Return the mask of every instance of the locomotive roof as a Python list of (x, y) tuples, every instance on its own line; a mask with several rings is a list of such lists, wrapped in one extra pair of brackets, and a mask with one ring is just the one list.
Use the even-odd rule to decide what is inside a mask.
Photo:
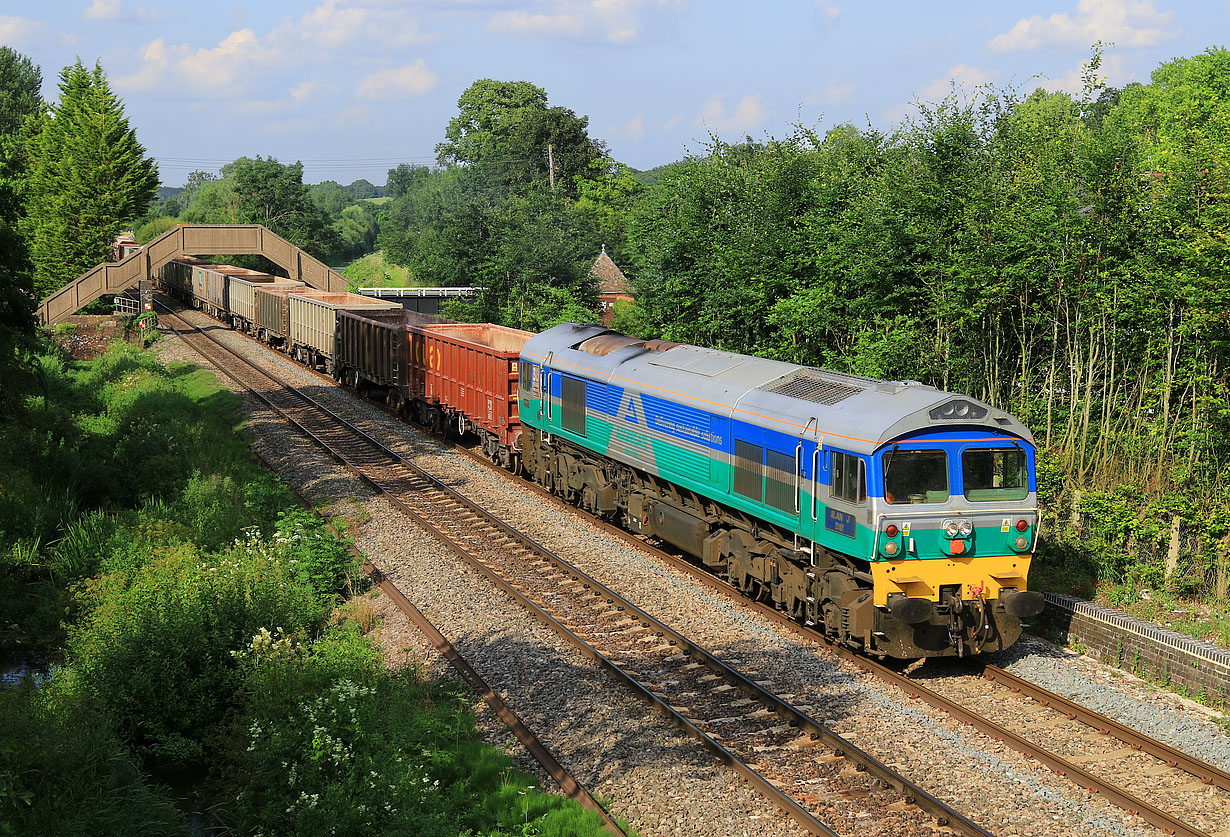
[(612, 333), (601, 325), (564, 323), (528, 340), (521, 353), (539, 363), (551, 356), (552, 366), (633, 390), (675, 399), (708, 412), (714, 412), (791, 435), (818, 435), (826, 444), (868, 454), (888, 442), (929, 430), (975, 428), (1032, 442), (1032, 432), (1016, 418), (983, 402), (912, 381), (886, 381), (683, 344), (656, 351), (637, 341), (602, 356), (576, 348), (590, 338)]

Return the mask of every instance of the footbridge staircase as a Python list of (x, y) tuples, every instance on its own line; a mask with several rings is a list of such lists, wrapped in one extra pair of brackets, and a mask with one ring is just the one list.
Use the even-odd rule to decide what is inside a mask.
[(247, 254), (262, 255), (286, 271), (289, 277), (323, 290), (346, 291), (349, 287), (346, 279), (323, 263), (261, 225), (180, 225), (171, 229), (120, 261), (100, 264), (41, 301), (38, 311), (42, 325), (49, 326), (61, 321), (89, 303), (103, 296), (120, 293), (142, 281), (150, 281), (162, 266), (174, 259), (190, 255), (224, 255)]

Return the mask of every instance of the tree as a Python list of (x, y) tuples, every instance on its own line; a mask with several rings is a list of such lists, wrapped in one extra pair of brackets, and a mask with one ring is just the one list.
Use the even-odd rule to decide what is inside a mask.
[(471, 84), (458, 100), (459, 113), (448, 124), (445, 131), (446, 140), (436, 146), (437, 158), (441, 166), (472, 165), (507, 160), (514, 151), (508, 141), (523, 120), (532, 113), (547, 110), (547, 91), (528, 82), (503, 82), (490, 79), (480, 79)]
[(362, 200), (383, 196), (382, 190), (365, 179), (358, 179), (344, 188), (351, 196), (357, 200)]
[(146, 155), (98, 63), (91, 71), (78, 61), (60, 73), (60, 101), (44, 115), (28, 145), (30, 163), (29, 206), (25, 227), (30, 240), (36, 294), (46, 296), (107, 258), (118, 233), (140, 216), (156, 194), (159, 180), (155, 162)]
[(502, 196), (540, 181), (549, 182), (554, 172), (555, 188), (571, 198), (577, 195), (576, 179), (597, 177), (600, 173), (593, 170), (592, 164), (605, 156), (605, 147), (588, 136), (588, 120), (565, 107), (548, 107), (546, 91), (528, 82), (505, 82), (483, 79), (473, 83), (458, 100), (459, 111), (446, 128), (446, 140), (436, 146), (438, 162), (444, 166), (466, 166), (480, 171), (492, 193)]
[(309, 188), (302, 181), (302, 162), (285, 165), (272, 158), (258, 158), (240, 158), (222, 168), (223, 179), (233, 182), (233, 198), (237, 223), (254, 223), (266, 226), (319, 258), (327, 258), (335, 245), (325, 216), (311, 200)]
[(309, 187), (309, 193), (312, 200), (327, 216), (334, 219), (341, 215), (345, 208), (356, 203), (356, 199), (352, 195), (348, 188), (343, 187), (335, 181), (325, 181)]
[(431, 173), (431, 169), (425, 166), (408, 164), (403, 163), (388, 171), (387, 180), (385, 191), (390, 198), (397, 199), (407, 195), (413, 190), (422, 186), (427, 180)]
[(32, 272), (27, 245), (17, 231), (24, 215), (26, 170), (20, 146), (21, 133), (28, 120), (34, 120), (42, 110), (41, 73), (29, 58), (6, 47), (0, 47), (0, 414), (10, 413), (16, 407), (29, 371), (26, 356), (34, 330)]
[(22, 127), (26, 119), (35, 116), (41, 111), (43, 103), (41, 94), (42, 78), (40, 69), (27, 57), (4, 45), (0, 50), (0, 105), (0, 136), (10, 137), (16, 134)]

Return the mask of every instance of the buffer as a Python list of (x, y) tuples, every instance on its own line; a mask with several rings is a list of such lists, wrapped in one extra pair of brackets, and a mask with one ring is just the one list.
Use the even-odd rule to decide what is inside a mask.
[(329, 291), (348, 291), (348, 280), (322, 262), (261, 225), (179, 225), (156, 238), (140, 249), (117, 262), (100, 264), (43, 300), (37, 310), (43, 326), (53, 325), (100, 297), (120, 293), (142, 281), (151, 281), (155, 272), (171, 260), (189, 255), (228, 255), (243, 254), (262, 255), (286, 271), (289, 277), (316, 288)]

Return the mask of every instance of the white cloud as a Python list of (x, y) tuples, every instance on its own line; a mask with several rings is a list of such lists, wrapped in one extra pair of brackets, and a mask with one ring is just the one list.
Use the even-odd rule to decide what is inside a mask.
[(858, 90), (858, 85), (853, 82), (840, 82), (829, 80), (823, 87), (819, 97), (821, 102), (828, 105), (839, 105), (851, 101)]
[(687, 116), (683, 114), (678, 114), (667, 121), (663, 126), (663, 130), (669, 132), (674, 130), (684, 124), (687, 120)]
[(41, 28), (42, 24), (37, 21), (18, 17), (0, 15), (0, 42), (11, 47), (20, 47), (25, 45), (27, 38), (31, 36)]
[(352, 127), (357, 124), (367, 122), (372, 114), (371, 108), (361, 103), (359, 103), (341, 112), (335, 117), (334, 121), (335, 125)]
[(716, 131), (747, 133), (762, 126), (768, 114), (762, 100), (762, 93), (742, 98), (733, 113), (727, 111), (724, 99), (721, 95), (715, 95), (706, 102), (700, 120), (701, 124), (708, 129)]
[(959, 90), (971, 90), (998, 78), (999, 72), (965, 64), (960, 64), (951, 68), (945, 75), (931, 83), (921, 91), (922, 97), (929, 99), (943, 99), (955, 88)]
[(607, 133), (613, 138), (621, 138), (636, 141), (643, 139), (645, 134), (645, 126), (643, 114), (638, 113), (627, 122), (620, 125), (616, 125), (609, 128)]
[(1037, 15), (1019, 20), (1008, 32), (997, 35), (987, 44), (992, 53), (1033, 50), (1053, 46), (1073, 46), (1086, 47), (1099, 40), (1114, 44), (1119, 47), (1142, 47), (1155, 46), (1180, 34), (1181, 28), (1172, 24), (1174, 11), (1158, 11), (1153, 0), (1078, 0), (1075, 14), (1055, 13), (1047, 17)]
[(498, 12), (488, 19), (486, 29), (497, 34), (528, 35), (604, 41), (614, 44), (629, 44), (638, 40), (645, 28), (644, 17), (653, 11), (679, 5), (677, 0), (546, 0), (538, 5), (547, 5), (545, 11), (522, 8)]
[(418, 20), (410, 10), (405, 8), (384, 8), (361, 2), (352, 3), (347, 0), (325, 0), (320, 5), (296, 20), (291, 16), (284, 18), (266, 38), (271, 41), (309, 45), (331, 50), (358, 42), (374, 42), (401, 47), (423, 43), (432, 39), (421, 31)]
[(188, 44), (170, 45), (161, 37), (147, 44), (142, 53), (143, 65), (135, 74), (116, 78), (115, 83), (118, 90), (146, 90), (170, 84), (181, 84), (188, 94), (209, 98), (234, 95), (240, 83), (258, 75), (258, 71), (281, 60), (281, 52), (260, 41), (252, 30), (245, 28), (233, 32), (212, 48), (192, 49)]
[[(1084, 82), (1082, 76), (1088, 63), (1082, 62), (1059, 76), (1042, 81), (1039, 86), (1051, 92), (1062, 91), (1075, 96), (1082, 93)], [(1133, 79), (1132, 74), (1127, 68), (1126, 63), (1120, 55), (1110, 54), (1104, 56), (1097, 75), (1106, 84), (1116, 87), (1122, 86)]]
[(438, 83), (438, 76), (428, 68), (424, 60), (420, 59), (410, 65), (382, 70), (365, 77), (359, 83), (356, 94), (360, 99), (386, 99), (412, 97), (424, 95), (434, 89)]
[(305, 81), (295, 86), (290, 92), (292, 100), (298, 103), (304, 103), (322, 88), (318, 83), (310, 81)]
[(123, 4), (123, 0), (92, 0), (91, 4), (85, 11), (82, 16), (84, 20), (101, 21), (116, 21), (149, 20), (156, 18), (156, 13), (146, 8), (136, 6), (126, 9)]
[(252, 64), (275, 59), (276, 55), (267, 45), (261, 44), (253, 30), (246, 28), (231, 33), (216, 46), (209, 49), (200, 49), (183, 54), (176, 66), (177, 71), (188, 79), (198, 89), (229, 87), (242, 78), (246, 78)]
[[(177, 86), (187, 96), (214, 98), (242, 93), (240, 82), (263, 82), (276, 70), (289, 79), (305, 61), (348, 61), (354, 56), (341, 54), (344, 48), (402, 47), (426, 40), (410, 10), (383, 6), (380, 0), (325, 0), (298, 18), (287, 16), (262, 37), (249, 27), (237, 28), (215, 46), (199, 48), (188, 43), (171, 44), (161, 37), (145, 45), (141, 66), (132, 74), (115, 78), (116, 89), (132, 91)], [(292, 88), (289, 104), (301, 101), (312, 92), (308, 87)], [(119, 9), (123, 0), (93, 0), (103, 11)]]
[(828, 26), (834, 24), (843, 13), (843, 10), (834, 4), (825, 0), (815, 0), (815, 4), (816, 12), (822, 26)]

